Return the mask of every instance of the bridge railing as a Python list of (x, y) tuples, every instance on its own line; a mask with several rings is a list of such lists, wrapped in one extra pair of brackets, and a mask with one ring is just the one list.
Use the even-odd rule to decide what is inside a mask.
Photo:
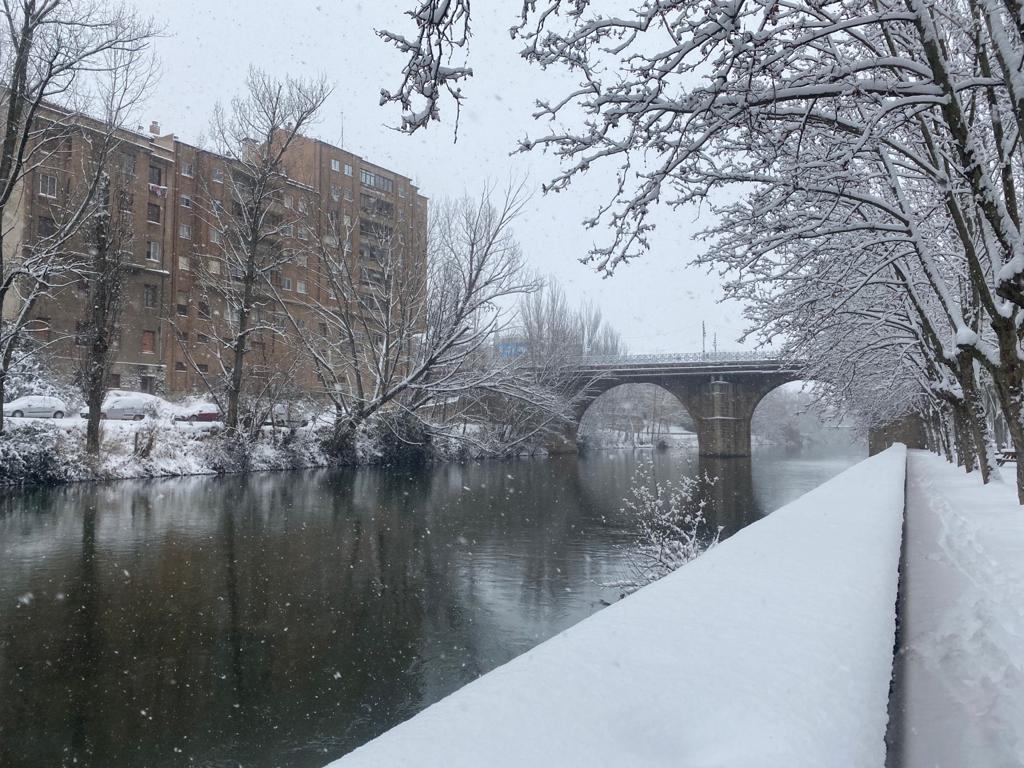
[(642, 364), (740, 362), (751, 361), (776, 360), (783, 358), (780, 353), (773, 351), (747, 351), (716, 351), (673, 353), (610, 355), (586, 355), (579, 358), (579, 363), (584, 366), (591, 365), (599, 366), (614, 365), (637, 365)]

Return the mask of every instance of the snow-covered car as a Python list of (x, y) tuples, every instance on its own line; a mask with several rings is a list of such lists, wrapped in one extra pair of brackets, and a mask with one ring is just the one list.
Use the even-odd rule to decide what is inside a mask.
[(3, 413), (4, 417), (49, 418), (63, 418), (67, 412), (66, 404), (60, 398), (44, 396), (23, 396), (3, 404)]
[(263, 426), (268, 426), (293, 428), (306, 426), (309, 422), (309, 418), (307, 414), (296, 406), (285, 404), (277, 404), (272, 409), (263, 422)]
[(223, 415), (220, 409), (215, 403), (207, 402), (196, 402), (183, 405), (179, 407), (174, 418), (175, 421), (186, 421), (190, 423), (205, 422), (214, 422), (223, 420)]
[[(148, 416), (154, 417), (161, 411), (170, 407), (168, 403), (161, 398), (150, 394), (117, 390), (111, 390), (106, 396), (101, 407), (101, 418), (115, 420), (142, 420)], [(80, 410), (81, 418), (88, 418), (88, 408)]]

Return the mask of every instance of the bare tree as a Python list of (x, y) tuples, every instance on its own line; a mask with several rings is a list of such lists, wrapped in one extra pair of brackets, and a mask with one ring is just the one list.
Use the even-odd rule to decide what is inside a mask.
[[(213, 256), (214, 270), (205, 262), (198, 265), (198, 278), (208, 304), (216, 304), (216, 314), (206, 313), (211, 325), (207, 343), (214, 347), (221, 368), (215, 376), (200, 370), (185, 348), (186, 355), (224, 411), (227, 430), (238, 431), (240, 406), (250, 372), (247, 365), (255, 341), (281, 337), (284, 328), (273, 320), (280, 310), (273, 286), (281, 266), (294, 256), (285, 243), (288, 228), (305, 225), (281, 204), (289, 184), (285, 158), (297, 135), (313, 122), (331, 90), (324, 79), (308, 80), (291, 79), (276, 80), (257, 70), (250, 69), (245, 95), (233, 99), (229, 108), (218, 105), (211, 126), (214, 148), (228, 160), (222, 187), (226, 203), (209, 191), (210, 179), (206, 179), (208, 203), (205, 214), (220, 241)], [(278, 366), (274, 376), (262, 375), (254, 399), (287, 381), (292, 365)], [(255, 429), (260, 419), (254, 418)]]
[[(643, 0), (614, 15), (590, 0), (525, 0), (513, 34), (524, 41), (522, 56), (544, 68), (561, 67), (579, 75), (579, 87), (538, 108), (535, 116), (555, 126), (551, 132), (522, 142), (522, 149), (551, 148), (564, 164), (547, 188), (560, 190), (597, 165), (615, 166), (618, 182), (586, 225), (603, 228), (607, 238), (583, 258), (607, 273), (649, 249), (654, 205), (706, 204), (722, 223), (707, 234), (716, 245), (705, 260), (729, 275), (728, 294), (752, 302), (752, 329), (764, 339), (788, 338), (814, 371), (874, 420), (897, 400), (905, 407), (941, 415), (956, 459), (990, 477), (992, 455), (981, 382), (990, 382), (1007, 432), (1018, 453), (1024, 452), (1024, 372), (1020, 331), (1024, 300), (1024, 239), (1020, 211), (1024, 86), (1018, 70), (1024, 48), (1024, 29), (1017, 4), (984, 0), (921, 2), (742, 4), (685, 0)], [(445, 72), (429, 66), (465, 50), (466, 40), (442, 32), (469, 3), (428, 4), (436, 13), (415, 15), (423, 39), (441, 48), (431, 56), (409, 56), (418, 77), (405, 77), (425, 97), (437, 97)], [(405, 123), (414, 129), (439, 116), (437, 103)], [(900, 397), (879, 400), (879, 388), (886, 379)], [(1018, 495), (1024, 503), (1024, 463), (1019, 463)]]
[[(110, 115), (103, 96), (125, 91), (125, 76), (148, 47), (155, 32), (153, 24), (122, 6), (87, 0), (24, 0), (4, 3), (0, 11), (0, 76), (5, 86), (0, 93), (0, 287), (0, 399), (2, 405), (8, 374), (19, 350), (25, 348), (20, 343), (37, 299), (85, 266), (82, 252), (72, 244), (95, 203), (102, 165), (96, 164), (70, 197), (27, 239), (22, 229), (23, 206), (34, 172), (51, 162), (64, 161), (76, 136), (81, 139), (83, 114), (101, 112), (107, 119), (89, 135), (92, 148), (111, 145), (124, 113)], [(105, 80), (114, 85), (106, 89), (96, 83)]]
[(320, 271), (321, 299), (309, 301), (314, 321), (303, 327), (292, 312), (292, 329), (301, 338), (335, 414), (334, 443), (339, 450), (349, 445), (356, 430), (373, 416), (388, 413), (407, 413), (422, 418), (445, 415), (429, 425), (433, 431), (447, 434), (445, 425), (458, 424), (470, 411), (480, 415), (482, 402), (515, 401), (545, 413), (548, 420), (566, 417), (565, 403), (557, 393), (539, 390), (518, 374), (518, 362), (498, 358), (493, 351), (494, 338), (510, 323), (515, 298), (536, 288), (538, 283), (525, 272), (522, 254), (511, 228), (525, 201), (521, 187), (510, 187), (500, 196), (488, 187), (478, 198), (442, 201), (433, 206), (427, 243), (409, 242), (393, 227), (367, 219), (360, 223), (361, 254), (352, 254), (350, 226), (328, 221), (316, 255)]
[[(86, 451), (95, 456), (100, 450), (102, 406), (108, 387), (113, 350), (116, 346), (124, 286), (135, 241), (131, 190), (132, 170), (111, 161), (122, 137), (116, 131), (112, 133), (88, 131), (82, 135), (93, 150), (83, 156), (84, 178), (98, 178), (93, 203), (81, 237), (89, 257), (81, 276), (88, 288), (88, 297), (78, 341), (84, 349), (79, 366), (78, 379), (87, 406)], [(101, 84), (104, 109), (103, 129), (121, 127), (150, 88), (156, 72), (155, 60), (143, 49), (109, 50), (106, 55), (108, 78)]]

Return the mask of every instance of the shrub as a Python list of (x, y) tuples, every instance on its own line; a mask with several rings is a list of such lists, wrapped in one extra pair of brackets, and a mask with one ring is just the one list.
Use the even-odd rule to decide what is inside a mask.
[(67, 458), (64, 454), (57, 428), (38, 425), (28, 425), (17, 429), (10, 429), (0, 434), (0, 484), (55, 484), (70, 480)]
[(615, 585), (633, 591), (664, 576), (692, 560), (717, 543), (722, 528), (712, 529), (707, 518), (706, 490), (718, 480), (705, 474), (692, 477), (684, 477), (677, 481), (657, 481), (653, 479), (652, 461), (644, 461), (638, 464), (623, 510), (637, 518), (639, 532), (629, 555), (630, 578)]
[(428, 428), (418, 417), (405, 412), (393, 412), (386, 414), (382, 414), (371, 420), (366, 427), (366, 438), (375, 450), (374, 462), (385, 466), (418, 467), (427, 463), (430, 454), (431, 438)]

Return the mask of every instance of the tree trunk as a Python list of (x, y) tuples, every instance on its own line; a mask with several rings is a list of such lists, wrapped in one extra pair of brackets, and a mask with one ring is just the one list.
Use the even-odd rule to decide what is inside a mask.
[(940, 416), (939, 421), (939, 425), (942, 450), (948, 463), (954, 463), (955, 459), (951, 445), (950, 431), (948, 421)]
[(951, 424), (956, 466), (964, 468), (969, 473), (973, 468), (973, 458), (970, 454), (969, 442), (965, 440), (966, 432), (963, 409), (959, 403), (951, 406)]
[(964, 397), (964, 418), (969, 431), (979, 469), (982, 476), (983, 483), (987, 484), (990, 480), (993, 467), (993, 459), (990, 449), (990, 444), (984, 408), (977, 382), (974, 361), (967, 353), (962, 352), (958, 355), (959, 377)]

